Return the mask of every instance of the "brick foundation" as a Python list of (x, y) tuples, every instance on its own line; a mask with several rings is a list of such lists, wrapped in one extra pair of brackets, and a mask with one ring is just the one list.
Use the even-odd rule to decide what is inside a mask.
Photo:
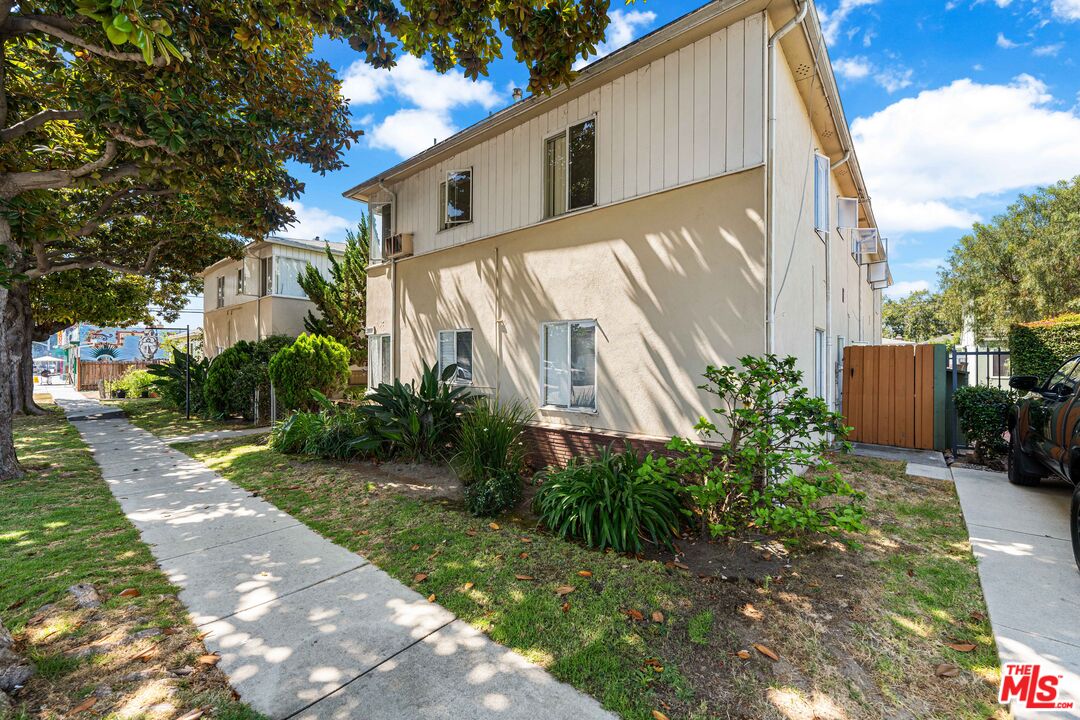
[(641, 454), (649, 453), (666, 454), (667, 440), (652, 439), (628, 436), (614, 433), (605, 433), (567, 428), (557, 428), (546, 426), (529, 426), (525, 437), (529, 452), (529, 464), (535, 469), (540, 469), (549, 465), (564, 466), (571, 457), (595, 457), (601, 449), (612, 446), (615, 451), (622, 451), (627, 442)]

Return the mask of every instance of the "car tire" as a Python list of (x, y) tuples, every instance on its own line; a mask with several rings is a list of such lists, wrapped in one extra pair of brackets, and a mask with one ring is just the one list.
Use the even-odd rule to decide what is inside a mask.
[(1010, 447), (1007, 460), (1008, 468), (1008, 479), (1011, 484), (1022, 486), (1034, 486), (1039, 484), (1043, 476), (1039, 473), (1030, 471), (1035, 462), (1020, 446), (1017, 432), (1015, 428), (1010, 433)]
[(1080, 570), (1080, 485), (1075, 487), (1072, 497), (1070, 519), (1070, 533), (1075, 562)]

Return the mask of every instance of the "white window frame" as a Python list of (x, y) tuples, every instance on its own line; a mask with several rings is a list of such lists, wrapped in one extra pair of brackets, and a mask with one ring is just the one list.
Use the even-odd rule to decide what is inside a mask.
[(377, 233), (375, 232), (376, 224), (376, 214), (375, 209), (380, 207), (385, 209), (378, 215), (390, 217), (388, 223), (389, 231), (388, 235), (392, 237), (396, 230), (393, 201), (377, 202), (371, 201), (368, 205), (368, 217), (369, 231), (373, 236), (377, 235), (377, 242), (370, 243), (369, 264), (373, 265), (383, 262), (383, 244), (386, 240), (387, 233), (384, 233), (381, 223)]
[(826, 377), (828, 361), (826, 357), (827, 351), (827, 343), (825, 330), (821, 328), (815, 328), (815, 335), (814, 352), (815, 358), (814, 375), (815, 379), (814, 396), (818, 398), (825, 399), (826, 387)]
[(387, 333), (368, 335), (369, 344), (368, 351), (368, 387), (369, 391), (379, 386), (384, 381), (380, 378), (377, 382), (372, 382), (377, 368), (381, 376), (383, 368), (380, 357), (381, 345), (384, 339), (389, 343), (389, 366), (385, 370), (387, 384), (394, 382), (393, 371), (393, 343), (391, 334)]
[[(544, 212), (544, 219), (559, 217), (597, 206), (597, 180), (599, 173), (599, 145), (598, 141), (599, 129), (597, 113), (593, 113), (570, 123), (562, 129), (544, 136), (542, 140), (541, 151), (540, 183), (542, 195), (541, 202)], [(591, 204), (570, 208), (570, 177), (571, 159), (570, 130), (589, 121), (593, 122), (594, 143), (593, 148), (593, 200)], [(565, 210), (561, 213), (548, 215), (546, 211), (547, 178), (546, 151), (548, 141), (561, 136), (565, 139), (566, 155), (564, 166), (564, 185), (565, 189), (564, 204)]]
[[(447, 170), (437, 187), (437, 196), (439, 200), (439, 224), (438, 233), (472, 223), (475, 213), (474, 203), (475, 197), (474, 187), (475, 177), (472, 166), (464, 168)], [(469, 177), (469, 214), (467, 220), (451, 220), (448, 215), (447, 200), (447, 189), (450, 175), (467, 173)]]
[[(599, 377), (598, 354), (599, 347), (596, 341), (598, 326), (596, 319), (571, 319), (542, 322), (539, 329), (540, 343), (538, 386), (538, 393), (539, 406), (542, 410), (591, 414), (598, 414)], [(572, 338), (570, 331), (571, 325), (588, 326), (593, 328), (594, 336), (593, 370), (595, 379), (594, 406), (589, 407), (553, 405), (545, 402), (544, 381), (544, 359), (546, 355), (547, 327), (562, 325), (567, 326), (568, 339), (567, 346), (567, 364), (568, 372), (572, 367)], [(570, 389), (570, 400), (573, 400), (573, 384), (571, 380)]]
[(273, 295), (274, 287), (274, 267), (273, 256), (259, 257), (259, 272), (260, 276), (259, 283), (259, 297), (264, 297)]
[(237, 296), (243, 296), (245, 293), (245, 269), (241, 263), (241, 267), (237, 271), (237, 290), (236, 292)]
[(830, 230), (830, 222), (829, 217), (831, 204), (831, 162), (827, 156), (819, 153), (814, 153), (814, 220), (815, 230), (823, 240)]
[(216, 278), (216, 308), (223, 308), (225, 304), (225, 275), (221, 275)]
[[(472, 328), (453, 328), (455, 329), (439, 330), (436, 337), (438, 361), (439, 377), (441, 378), (445, 368), (443, 361), (441, 349), (443, 336), (449, 334), (453, 335), (453, 339), (455, 352), (455, 362), (456, 364), (457, 344), (457, 336), (461, 333), (468, 333), (470, 337), (470, 377), (467, 379), (462, 378), (456, 373), (450, 384), (463, 386), (473, 386), (475, 378), (475, 347), (473, 343), (475, 336)], [(459, 366), (458, 373), (461, 370)]]

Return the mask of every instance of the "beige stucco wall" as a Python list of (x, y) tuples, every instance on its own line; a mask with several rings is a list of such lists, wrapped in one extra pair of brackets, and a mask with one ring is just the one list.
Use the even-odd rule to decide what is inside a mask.
[[(776, 353), (782, 356), (795, 355), (808, 387), (813, 388), (816, 370), (815, 328), (826, 329), (826, 243), (814, 229), (814, 190), (813, 157), (823, 144), (814, 130), (794, 77), (781, 49), (777, 75), (776, 184), (776, 323)], [(867, 282), (865, 269), (856, 263), (846, 242), (834, 231), (828, 240), (832, 262), (832, 334), (826, 381), (835, 386), (835, 365), (837, 337), (844, 337), (847, 344), (859, 342), (880, 343), (880, 291), (873, 291)], [(831, 180), (830, 227), (836, 227), (837, 200), (841, 177), (848, 170), (842, 166), (833, 172)]]
[(761, 167), (644, 198), (595, 209), (473, 243), (402, 260), (397, 264), (398, 324), (392, 323), (390, 270), (384, 266), (369, 271), (368, 325), (380, 333), (395, 333), (400, 378), (415, 378), (423, 362), (435, 360), (437, 332), (442, 329), (472, 328), (475, 385), (499, 390), (500, 398), (519, 397), (535, 408), (539, 403), (540, 323), (553, 320), (596, 319), (598, 410), (595, 414), (538, 409), (538, 422), (657, 437), (691, 433), (694, 421), (713, 406), (697, 386), (706, 363), (735, 363), (739, 356), (764, 351), (763, 171)]
[(211, 357), (240, 340), (255, 341), (276, 334), (295, 337), (304, 331), (304, 318), (309, 310), (314, 310), (314, 304), (307, 300), (277, 296), (267, 296), (223, 308), (205, 311), (203, 319), (205, 353)]

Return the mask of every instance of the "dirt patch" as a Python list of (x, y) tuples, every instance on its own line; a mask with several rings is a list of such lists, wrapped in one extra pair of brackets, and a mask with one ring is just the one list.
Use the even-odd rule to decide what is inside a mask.
[(650, 546), (644, 557), (684, 569), (701, 578), (714, 578), (724, 581), (740, 581), (761, 582), (768, 578), (780, 577), (785, 571), (791, 569), (790, 556), (786, 548), (774, 539), (750, 536), (746, 537), (716, 540), (692, 538), (682, 538), (672, 549)]

